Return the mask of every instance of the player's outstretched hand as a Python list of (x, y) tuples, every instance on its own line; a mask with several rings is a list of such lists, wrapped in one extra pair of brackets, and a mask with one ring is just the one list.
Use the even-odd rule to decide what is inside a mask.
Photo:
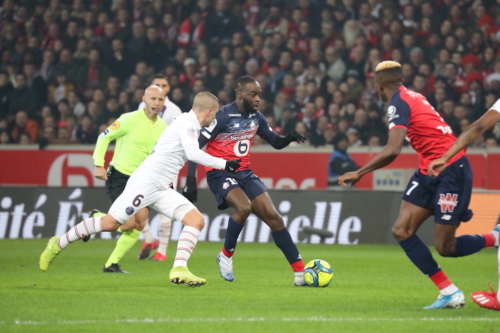
[(437, 177), (441, 172), (443, 172), (446, 167), (446, 162), (444, 158), (440, 158), (431, 162), (428, 167), (428, 175), (433, 178)]
[(232, 173), (236, 173), (235, 172), (240, 166), (241, 159), (237, 160), (227, 161), (226, 163), (225, 170)]
[(197, 182), (196, 177), (192, 176), (187, 176), (186, 184), (185, 185), (182, 192), (182, 195), (188, 199), (191, 203), (195, 203), (197, 200)]
[(348, 172), (343, 175), (339, 178), (339, 184), (343, 187), (345, 187), (347, 185), (351, 186), (351, 187), (357, 183), (362, 177), (363, 176), (359, 175), (357, 171), (352, 171), (354, 172)]
[(292, 131), (286, 135), (286, 139), (287, 139), (291, 142), (295, 142), (302, 143), (306, 140), (308, 139), (302, 135), (298, 132), (296, 131)]
[(94, 170), (94, 177), (101, 180), (107, 180), (107, 172), (105, 168), (103, 167), (98, 167), (96, 166)]

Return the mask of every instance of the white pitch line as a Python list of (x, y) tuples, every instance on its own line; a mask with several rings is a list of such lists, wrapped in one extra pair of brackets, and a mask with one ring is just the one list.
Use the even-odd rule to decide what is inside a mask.
[[(169, 322), (176, 323), (199, 322), (261, 322), (266, 321), (273, 322), (280, 321), (288, 322), (292, 321), (311, 322), (365, 322), (384, 321), (388, 322), (393, 321), (399, 321), (403, 322), (407, 321), (446, 322), (499, 322), (500, 318), (487, 318), (483, 317), (471, 318), (456, 317), (444, 318), (427, 317), (419, 318), (369, 318), (355, 317), (351, 318), (311, 317), (272, 318), (257, 317), (251, 318), (244, 318), (239, 317), (235, 318), (160, 318), (156, 319), (150, 318), (139, 319), (135, 318), (127, 319), (105, 320), (60, 320), (53, 322), (44, 321), (40, 322), (29, 320), (14, 320), (13, 325), (25, 325), (29, 326), (42, 325), (75, 325), (116, 323), (162, 323)], [(1, 321), (0, 324), (8, 324)]]

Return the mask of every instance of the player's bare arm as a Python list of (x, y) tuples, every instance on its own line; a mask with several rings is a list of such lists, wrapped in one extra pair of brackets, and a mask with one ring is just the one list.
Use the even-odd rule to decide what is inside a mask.
[(500, 112), (491, 108), (489, 111), (485, 113), (482, 117), (467, 128), (458, 138), (452, 147), (440, 158), (433, 161), (429, 164), (428, 174), (432, 177), (437, 177), (445, 168), (450, 159), (463, 149), (467, 147), (478, 139), (480, 135), (500, 121)]
[(356, 184), (362, 177), (364, 175), (368, 173), (381, 168), (389, 164), (400, 154), (407, 131), (407, 129), (399, 127), (391, 129), (389, 134), (388, 143), (376, 157), (363, 167), (356, 171), (346, 173), (339, 178), (339, 184), (344, 187), (348, 184), (345, 183), (350, 180), (350, 186)]

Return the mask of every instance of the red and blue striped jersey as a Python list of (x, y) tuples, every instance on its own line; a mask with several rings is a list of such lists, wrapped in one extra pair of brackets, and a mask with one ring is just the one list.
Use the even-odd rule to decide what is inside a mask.
[[(428, 165), (432, 161), (443, 156), (454, 143), (456, 139), (451, 129), (440, 116), (437, 111), (433, 108), (423, 95), (409, 90), (402, 85), (392, 97), (388, 109), (389, 129), (398, 128), (407, 128), (407, 138), (412, 146), (419, 155), (420, 159), (420, 172), (427, 174)], [(449, 162), (448, 165), (454, 162), (466, 154), (464, 149), (453, 157)]]
[[(249, 169), (250, 161), (250, 150), (256, 133), (267, 141), (274, 136), (278, 136), (278, 134), (272, 131), (263, 114), (258, 111), (254, 113), (241, 113), (234, 102), (221, 108), (216, 115), (216, 117), (210, 126), (202, 129), (200, 137), (200, 146), (204, 145), (204, 141), (208, 141), (206, 152), (210, 155), (228, 160), (236, 160), (241, 159), (239, 171)], [(206, 167), (207, 172), (213, 169)]]

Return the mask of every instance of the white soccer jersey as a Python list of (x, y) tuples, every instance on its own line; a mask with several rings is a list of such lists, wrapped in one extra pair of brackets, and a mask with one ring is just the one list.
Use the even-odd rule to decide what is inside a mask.
[(160, 189), (164, 189), (168, 188), (188, 159), (199, 164), (218, 169), (224, 169), (226, 164), (224, 159), (214, 157), (206, 153), (199, 149), (198, 139), (201, 127), (195, 113), (191, 110), (190, 112), (181, 114), (175, 120), (162, 134), (152, 152), (131, 176), (134, 177), (149, 177)]
[(494, 110), (500, 113), (500, 99), (499, 99), (491, 106), (490, 110)]
[[(176, 117), (182, 114), (182, 110), (175, 104), (169, 100), (168, 96), (165, 97), (164, 105), (164, 109), (160, 114), (159, 116), (164, 120), (168, 127), (171, 124)], [(138, 109), (141, 109), (145, 107), (145, 103), (141, 102)]]

